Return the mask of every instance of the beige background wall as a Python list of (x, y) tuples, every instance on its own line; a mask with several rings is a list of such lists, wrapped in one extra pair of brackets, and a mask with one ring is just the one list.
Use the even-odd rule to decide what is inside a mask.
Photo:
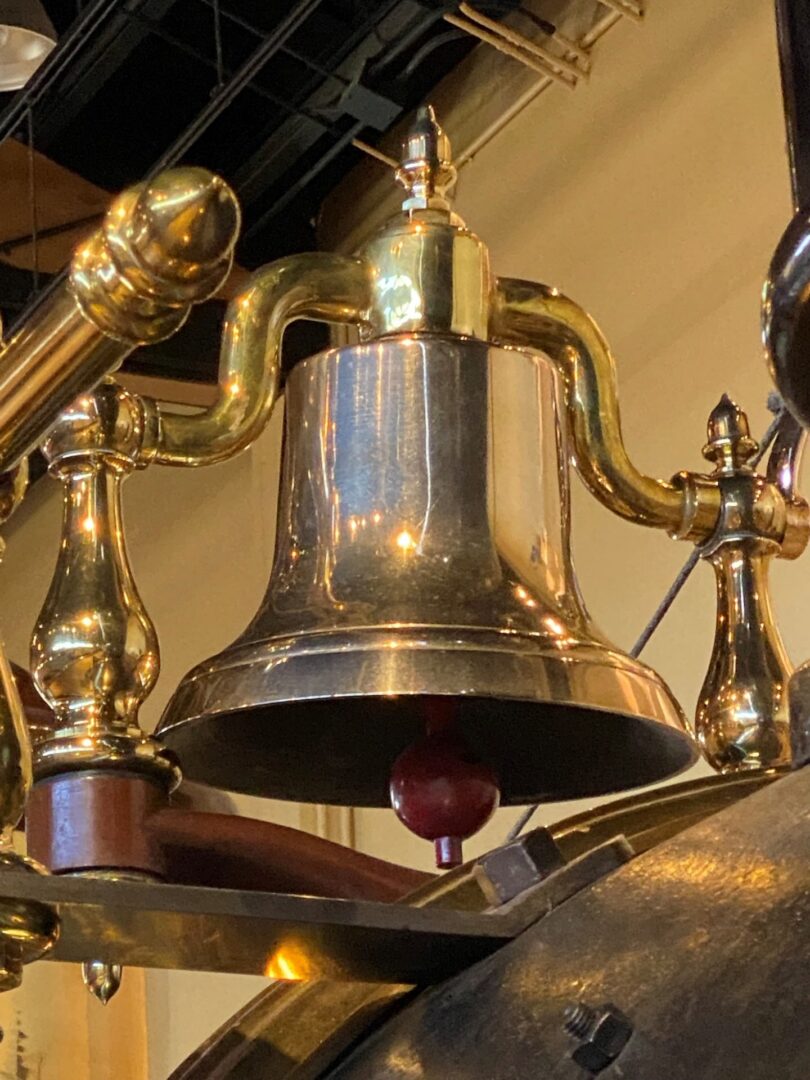
[[(552, 282), (579, 300), (599, 320), (618, 356), (626, 442), (641, 468), (665, 477), (684, 467), (700, 467), (706, 415), (725, 390), (749, 410), (757, 434), (767, 422), (764, 404), (769, 385), (758, 341), (758, 295), (767, 261), (790, 213), (772, 12), (765, 0), (651, 0), (643, 28), (624, 21), (598, 45), (592, 82), (571, 93), (555, 87), (529, 107), (461, 173), (459, 204), (468, 221), (489, 243), (498, 272)], [(163, 677), (144, 717), (151, 724), (177, 681), (192, 664), (227, 643), (243, 628), (263, 593), (272, 546), (279, 417), (259, 445), (236, 462), (191, 474), (155, 469), (128, 482), (127, 521), (134, 570), (163, 642)], [(574, 496), (574, 547), (582, 589), (598, 622), (620, 646), (629, 647), (688, 553), (684, 546), (615, 520), (576, 485)], [(151, 1080), (159, 1080), (218, 1023), (255, 991), (253, 980), (151, 973), (146, 978)], [(58, 509), (53, 483), (43, 482), (13, 528), (0, 591), (0, 620), (14, 658), (25, 661), (27, 637), (45, 592), (57, 545)], [(701, 565), (646, 652), (690, 712), (708, 662), (714, 614), (713, 575)], [(810, 563), (776, 567), (773, 593), (788, 648), (797, 661), (810, 656), (810, 625), (803, 615), (810, 599)], [(427, 866), (430, 853), (385, 811), (361, 811), (355, 821), (357, 844), (367, 851)], [(296, 807), (239, 800), (241, 809), (293, 824), (309, 824)], [(502, 836), (515, 812), (503, 812), (470, 849), (492, 846)], [(569, 807), (546, 807), (543, 820), (562, 817)], [(109, 1013), (126, 1006), (123, 999), (108, 1006)]]

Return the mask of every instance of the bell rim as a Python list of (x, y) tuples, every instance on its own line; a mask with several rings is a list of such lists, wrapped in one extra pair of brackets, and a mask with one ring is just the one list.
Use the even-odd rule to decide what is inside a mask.
[[(554, 799), (599, 796), (667, 779), (691, 766), (700, 755), (678, 704), (662, 678), (642, 662), (594, 641), (570, 643), (566, 651), (537, 636), (462, 628), (465, 639), (461, 646), (445, 628), (388, 627), (384, 630), (333, 631), (246, 644), (227, 650), (193, 669), (181, 683), (165, 709), (155, 734), (179, 754), (188, 778), (251, 794), (286, 798), (276, 786), (240, 778), (236, 784), (200, 775), (195, 743), (206, 724), (221, 741), (221, 753), (226, 755), (227, 733), (262, 725), (271, 747), (256, 754), (286, 753), (282, 732), (294, 731), (295, 722), (284, 714), (334, 711), (336, 715), (356, 707), (359, 714), (394, 712), (385, 702), (399, 702), (405, 707), (424, 697), (453, 696), (466, 709), (513, 715), (524, 704), (532, 732), (544, 721), (528, 716), (539, 711), (558, 725), (564, 715), (573, 722), (620, 730), (623, 738), (648, 740), (629, 781), (578, 785), (571, 795), (554, 794)], [(368, 784), (377, 794), (340, 798), (318, 768), (312, 780), (294, 795), (300, 801), (387, 805), (383, 784)], [(503, 805), (519, 805), (543, 797), (539, 790), (516, 790), (502, 775)], [(376, 738), (387, 718), (360, 723), (366, 738)], [(385, 666), (387, 683), (375, 682), (369, 671), (374, 664)], [(487, 670), (487, 683), (470, 676)], [(364, 671), (368, 681), (364, 689), (358, 681)], [(317, 726), (313, 724), (311, 737), (317, 740)], [(311, 745), (313, 761), (319, 749)], [(329, 770), (328, 754), (322, 768)]]

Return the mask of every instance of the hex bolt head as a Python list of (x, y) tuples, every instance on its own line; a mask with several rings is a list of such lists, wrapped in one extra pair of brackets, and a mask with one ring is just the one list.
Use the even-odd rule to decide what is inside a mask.
[(592, 1075), (596, 1075), (617, 1059), (633, 1034), (632, 1022), (610, 1002), (596, 1008), (579, 1001), (568, 1006), (564, 1013), (564, 1027), (567, 1033), (580, 1041), (570, 1056), (578, 1065)]

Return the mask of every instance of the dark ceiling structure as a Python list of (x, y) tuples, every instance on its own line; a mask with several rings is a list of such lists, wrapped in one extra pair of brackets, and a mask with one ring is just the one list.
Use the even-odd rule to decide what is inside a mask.
[[(0, 141), (13, 137), (105, 191), (114, 192), (168, 165), (183, 162), (205, 165), (231, 182), (243, 205), (244, 225), (236, 260), (248, 270), (287, 253), (316, 247), (315, 224), (323, 197), (402, 115), (426, 99), (433, 87), (475, 46), (475, 38), (449, 26), (444, 17), (459, 5), (439, 0), (84, 0), (45, 0), (59, 39), (58, 47), (24, 90), (7, 100), (0, 115)], [(217, 329), (225, 304), (204, 305), (175, 340), (134, 355), (129, 368), (205, 382), (215, 378)], [(48, 285), (48, 275), (0, 264), (0, 307), (9, 323)], [(503, 0), (479, 5), (493, 18), (501, 18), (519, 5)], [(86, 223), (80, 219), (41, 231), (39, 241), (60, 229)], [(311, 352), (312, 336), (299, 346)], [(30, 243), (30, 234), (11, 243)]]

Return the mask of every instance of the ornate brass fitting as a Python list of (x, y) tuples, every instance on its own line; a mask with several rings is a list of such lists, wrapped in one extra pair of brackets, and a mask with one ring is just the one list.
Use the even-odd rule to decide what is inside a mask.
[(228, 274), (239, 226), (239, 206), (232, 191), (221, 179), (203, 169), (179, 168), (162, 173), (149, 183), (127, 190), (113, 203), (102, 227), (75, 254), (68, 281), (47, 296), (13, 337), (0, 347), (4, 377), (0, 386), (0, 470), (8, 470), (41, 441), (56, 418), (83, 391), (96, 385), (108, 372), (115, 370), (134, 347), (165, 339), (183, 323), (193, 304), (210, 297)]
[(213, 407), (195, 416), (178, 416), (151, 402), (145, 406), (154, 417), (143, 451), (161, 464), (194, 466), (224, 459), (246, 447), (265, 427), (280, 387), (280, 346), (284, 327), (295, 318), (308, 318), (355, 324), (363, 341), (399, 334), (465, 336), (543, 354), (554, 364), (563, 388), (574, 461), (585, 484), (604, 505), (622, 517), (704, 546), (718, 576), (719, 625), (715, 649), (698, 711), (697, 730), (709, 760), (720, 770), (768, 766), (784, 761), (787, 747), (782, 691), (789, 667), (772, 618), (765, 585), (768, 562), (773, 555), (794, 558), (806, 548), (809, 524), (807, 505), (773, 479), (757, 477), (748, 464), (755, 447), (740, 411), (725, 401), (712, 416), (709, 450), (715, 473), (682, 472), (669, 481), (643, 474), (629, 457), (622, 436), (614, 358), (598, 326), (578, 304), (545, 284), (492, 276), (487, 248), (453, 211), (450, 194), (456, 177), (448, 141), (430, 108), (421, 109), (405, 142), (397, 179), (406, 190), (401, 212), (370, 238), (355, 258), (318, 253), (290, 256), (256, 272), (247, 290), (230, 305), (222, 347), (218, 399)]
[[(47, 852), (54, 870), (52, 839), (58, 817), (63, 828), (92, 834), (104, 829), (98, 815), (114, 813), (113, 806), (99, 808), (91, 796), (98, 778), (111, 772), (118, 774), (124, 797), (114, 809), (124, 814), (119, 843), (93, 839), (75, 844), (76, 871), (109, 878), (122, 876), (115, 868), (118, 859), (127, 878), (143, 856), (137, 840), (126, 833), (143, 829), (142, 815), (160, 799), (179, 782), (180, 774), (173, 757), (139, 727), (138, 712), (160, 673), (157, 635), (136, 588), (127, 553), (122, 523), (121, 484), (134, 470), (146, 464), (141, 453), (155, 415), (146, 411), (141, 400), (109, 379), (62, 414), (42, 448), (51, 472), (63, 485), (63, 523), (60, 549), (52, 584), (34, 631), (31, 652), (32, 673), (37, 687), (54, 712), (54, 728), (38, 740), (34, 749), (34, 771), (37, 782), (29, 808), (29, 844), (32, 850)], [(90, 960), (83, 965), (83, 979), (91, 992), (105, 1005), (121, 983), (121, 967)], [(77, 772), (91, 801), (85, 806), (72, 778)], [(108, 793), (117, 790), (107, 779)]]
[(50, 470), (63, 484), (63, 527), (59, 554), (51, 587), (35, 628), (31, 652), (32, 673), (38, 689), (55, 713), (55, 730), (34, 748), (34, 768), (37, 779), (74, 769), (120, 769), (153, 775), (171, 787), (179, 778), (174, 760), (138, 725), (138, 710), (155, 684), (159, 671), (158, 638), (138, 593), (129, 564), (122, 525), (121, 484), (142, 463), (141, 452), (149, 433), (150, 418), (141, 401), (110, 380), (80, 398), (61, 416), (42, 448)]
[[(774, 767), (791, 761), (787, 684), (793, 670), (773, 617), (768, 588), (769, 561), (776, 555), (797, 556), (807, 544), (810, 515), (807, 504), (794, 495), (791, 482), (781, 475), (784, 493), (777, 482), (756, 475), (750, 462), (759, 447), (750, 435), (746, 414), (725, 395), (710, 415), (704, 456), (716, 466), (712, 475), (721, 494), (721, 516), (713, 536), (700, 552), (714, 567), (717, 586), (717, 626), (711, 661), (698, 701), (694, 728), (706, 758), (720, 773)], [(782, 462), (783, 443), (771, 458), (772, 467)]]
[(218, 398), (213, 406), (194, 416), (175, 414), (154, 402), (147, 406), (155, 412), (154, 441), (144, 448), (160, 464), (195, 466), (223, 460), (247, 447), (266, 425), (280, 386), (280, 343), (285, 325), (300, 318), (356, 325), (363, 341), (401, 333), (458, 335), (544, 353), (556, 366), (564, 385), (576, 466), (591, 491), (613, 511), (633, 521), (665, 529), (675, 536), (700, 541), (712, 534), (720, 514), (718, 485), (697, 474), (683, 473), (670, 482), (643, 475), (630, 461), (622, 440), (613, 356), (597, 326), (581, 307), (548, 286), (492, 276), (487, 248), (451, 209), (450, 192), (455, 179), (449, 143), (429, 107), (421, 110), (405, 143), (397, 178), (407, 189), (401, 212), (369, 239), (356, 258), (324, 253), (295, 254), (256, 271), (245, 291), (229, 306), (221, 351)]

